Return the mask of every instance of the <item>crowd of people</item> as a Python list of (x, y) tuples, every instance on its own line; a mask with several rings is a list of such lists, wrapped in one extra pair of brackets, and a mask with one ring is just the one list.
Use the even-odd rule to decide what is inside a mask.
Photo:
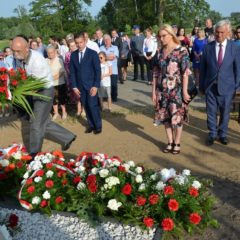
[[(155, 106), (155, 112), (154, 125), (164, 124), (168, 141), (163, 153), (179, 154), (183, 123), (188, 121), (188, 104), (191, 100), (188, 90), (189, 78), (193, 71), (195, 78), (195, 82), (201, 92), (206, 94), (207, 120), (209, 130), (208, 145), (212, 145), (218, 136), (222, 144), (228, 144), (227, 129), (229, 118), (230, 104), (236, 90), (239, 86), (239, 76), (240, 72), (239, 63), (240, 59), (238, 54), (240, 46), (240, 26), (233, 31), (229, 20), (222, 20), (214, 26), (211, 19), (206, 19), (205, 28), (195, 26), (190, 34), (186, 34), (185, 29), (174, 25), (163, 25), (156, 34), (150, 26), (142, 33), (138, 25), (133, 25), (131, 37), (114, 29), (108, 34), (97, 28), (91, 40), (88, 33), (84, 31), (74, 35), (70, 33), (62, 39), (50, 35), (47, 46), (43, 43), (43, 39), (39, 36), (35, 38), (31, 37), (27, 38), (20, 35), (11, 40), (9, 44), (0, 54), (0, 67), (13, 68), (24, 67), (29, 75), (34, 73), (33, 66), (29, 66), (29, 61), (35, 58), (47, 63), (44, 65), (46, 76), (36, 74), (36, 77), (46, 77), (50, 75), (51, 86), (54, 90), (51, 109), (47, 103), (47, 111), (44, 115), (46, 119), (41, 119), (41, 124), (45, 124), (41, 139), (37, 143), (38, 148), (34, 147), (30, 151), (33, 155), (40, 150), (43, 138), (47, 128), (46, 121), (49, 125), (58, 118), (65, 120), (68, 116), (67, 103), (76, 104), (76, 116), (86, 115), (88, 126), (85, 132), (98, 134), (102, 132), (101, 110), (105, 109), (103, 102), (107, 101), (106, 111), (112, 111), (112, 102), (118, 102), (118, 84), (124, 84), (127, 78), (129, 64), (133, 61), (133, 81), (141, 80), (152, 86), (152, 99)], [(75, 135), (69, 132), (65, 132), (67, 138), (64, 142), (64, 149), (68, 148), (75, 139)], [(59, 134), (56, 138), (63, 135), (65, 130), (52, 125), (50, 131), (58, 129)], [(33, 120), (32, 132), (40, 133), (35, 129), (37, 120)], [(0, 117), (8, 116), (9, 112), (1, 110)], [(48, 120), (46, 114), (52, 110), (52, 121)], [(217, 113), (220, 109), (220, 120), (217, 124)], [(39, 107), (36, 100), (34, 107), (36, 112)], [(41, 63), (37, 62), (35, 68), (40, 68)], [(18, 55), (21, 51), (25, 53), (19, 57)], [(51, 96), (52, 92), (43, 93)], [(229, 61), (223, 61), (226, 57)]]

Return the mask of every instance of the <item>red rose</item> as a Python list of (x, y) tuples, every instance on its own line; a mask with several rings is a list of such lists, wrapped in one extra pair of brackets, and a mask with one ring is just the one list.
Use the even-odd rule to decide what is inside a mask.
[(86, 181), (88, 184), (95, 183), (96, 183), (96, 175), (89, 175), (86, 180)]
[(196, 225), (200, 223), (201, 219), (201, 216), (197, 213), (192, 213), (191, 215), (190, 213), (189, 219), (191, 223), (196, 224)]
[(46, 166), (47, 169), (51, 169), (53, 166), (53, 164), (51, 163), (47, 163)]
[(132, 191), (132, 188), (130, 184), (129, 183), (125, 184), (125, 186), (121, 189), (123, 190), (121, 190), (124, 195), (130, 195)]
[(170, 218), (165, 218), (164, 220), (163, 218), (161, 225), (163, 230), (166, 231), (171, 231), (174, 227), (174, 223), (172, 219)]
[(42, 177), (44, 174), (44, 170), (40, 169), (42, 170), (38, 170), (36, 174), (36, 176)]
[(126, 171), (125, 167), (120, 165), (118, 168), (118, 170), (122, 172), (126, 172)]
[(88, 184), (88, 187), (89, 191), (92, 191), (90, 192), (95, 193), (97, 190), (97, 185), (94, 183), (90, 183), (92, 184)]
[(18, 84), (18, 82), (15, 78), (13, 81), (12, 79), (11, 85), (13, 86), (17, 86)]
[(81, 182), (81, 180), (80, 176), (76, 176), (76, 178), (75, 176), (73, 180), (74, 184), (79, 184), (77, 183)]
[(35, 187), (34, 186), (30, 186), (27, 188), (27, 192), (30, 194), (31, 194), (35, 191)]
[(47, 206), (48, 204), (47, 200), (42, 200), (40, 204), (41, 207), (43, 208)]
[(55, 199), (55, 203), (58, 204), (59, 204), (63, 202), (63, 198), (60, 196), (59, 196)]
[(92, 163), (95, 167), (98, 163), (98, 160), (94, 159), (93, 158)]
[(174, 199), (170, 199), (168, 202), (168, 206), (170, 211), (177, 211), (179, 208), (179, 203)]
[(47, 180), (45, 183), (46, 188), (50, 188), (49, 189), (53, 187), (54, 186), (54, 182), (51, 180)]
[(157, 204), (159, 200), (159, 196), (157, 194), (153, 194), (151, 195), (150, 195), (148, 199), (151, 205), (153, 205)]
[(142, 197), (143, 196), (139, 196), (137, 197), (137, 201), (136, 201), (138, 206), (142, 206), (145, 205), (146, 202), (146, 198)]
[(18, 168), (22, 168), (23, 166), (23, 162), (19, 161), (16, 163), (16, 167)]
[(63, 179), (62, 182), (63, 187), (64, 186), (68, 183), (67, 179)]
[(164, 187), (164, 194), (167, 195), (172, 195), (174, 192), (174, 188), (171, 186), (168, 186)]
[(144, 224), (148, 227), (151, 228), (153, 226), (154, 222), (154, 220), (153, 219), (149, 217), (145, 217), (143, 220)]
[(66, 172), (62, 170), (60, 170), (57, 174), (58, 177), (61, 178), (66, 174)]
[(9, 226), (12, 228), (16, 227), (18, 224), (18, 219), (19, 219), (17, 215), (13, 214), (12, 213), (9, 217)]
[(31, 185), (33, 182), (33, 180), (34, 179), (30, 178), (26, 180), (26, 185)]
[(194, 187), (190, 187), (188, 192), (189, 192), (190, 195), (194, 197), (197, 197), (199, 194), (198, 190), (195, 188)]

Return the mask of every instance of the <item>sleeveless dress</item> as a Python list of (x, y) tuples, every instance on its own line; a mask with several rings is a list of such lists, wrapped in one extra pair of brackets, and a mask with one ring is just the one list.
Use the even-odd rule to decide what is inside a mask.
[(178, 127), (182, 126), (183, 122), (188, 122), (188, 106), (183, 101), (183, 97), (182, 93), (183, 89), (183, 76), (191, 74), (190, 67), (189, 55), (187, 49), (181, 46), (177, 46), (168, 56), (164, 57), (163, 50), (161, 49), (155, 61), (153, 73), (153, 79), (155, 82), (155, 88), (156, 96), (157, 102), (156, 100), (154, 123), (155, 125), (164, 124), (173, 127)]

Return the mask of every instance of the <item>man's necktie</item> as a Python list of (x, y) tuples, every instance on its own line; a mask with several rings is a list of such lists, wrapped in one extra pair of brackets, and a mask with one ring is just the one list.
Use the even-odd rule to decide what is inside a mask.
[(219, 46), (218, 59), (218, 66), (220, 67), (222, 63), (223, 59), (223, 52), (222, 45), (220, 42)]
[(101, 41), (99, 39), (98, 41), (98, 45), (100, 48), (101, 44)]
[(81, 63), (83, 56), (83, 52), (81, 50), (80, 53), (79, 63)]

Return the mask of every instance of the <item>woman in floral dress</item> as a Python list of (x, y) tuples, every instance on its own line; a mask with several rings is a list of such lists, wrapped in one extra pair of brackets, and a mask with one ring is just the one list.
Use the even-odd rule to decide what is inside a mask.
[(181, 46), (171, 26), (169, 25), (163, 25), (159, 32), (159, 36), (161, 40), (162, 46), (156, 59), (153, 74), (153, 82), (152, 99), (155, 106), (155, 124), (159, 125), (160, 123), (164, 124), (168, 141), (167, 147), (162, 152), (167, 153), (171, 152), (174, 154), (180, 154), (180, 143), (183, 126), (183, 121), (188, 121), (187, 106), (186, 102), (190, 101), (190, 97), (187, 91), (188, 81), (188, 77), (191, 72), (189, 69), (190, 63), (187, 49)]

